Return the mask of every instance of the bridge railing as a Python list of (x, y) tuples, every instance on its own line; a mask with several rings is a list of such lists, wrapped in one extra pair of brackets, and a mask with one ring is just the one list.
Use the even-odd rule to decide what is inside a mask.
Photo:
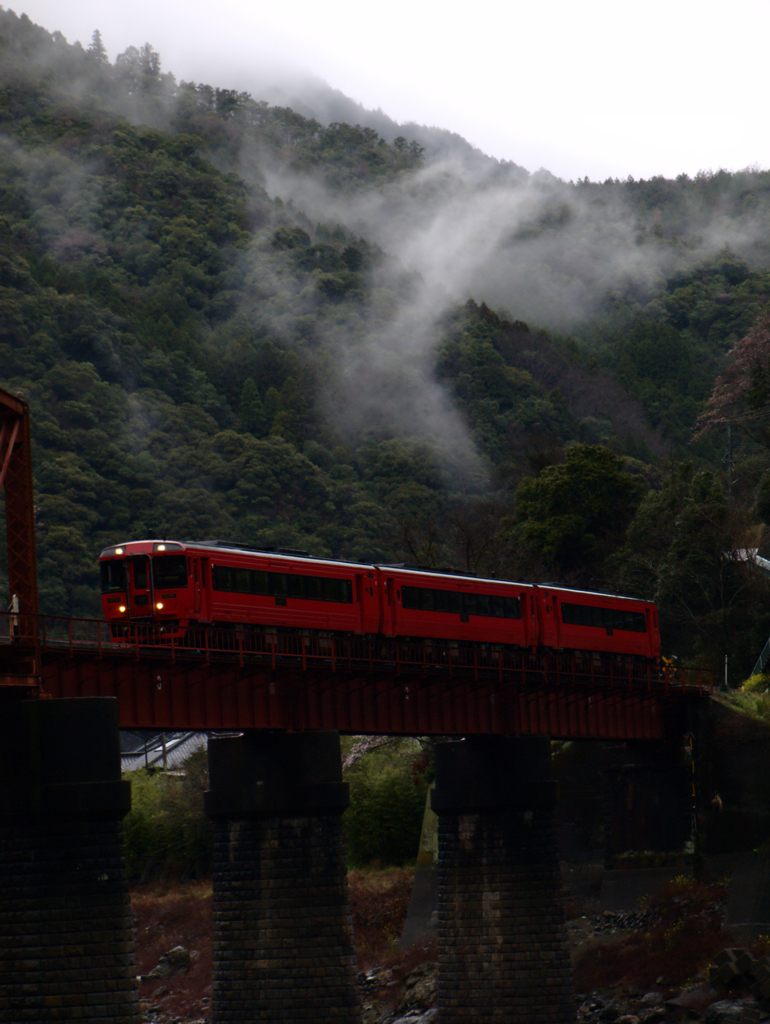
[(39, 624), (40, 616), (21, 613), (14, 613), (3, 610), (0, 614), (0, 642), (14, 642), (24, 646), (34, 646), (38, 643)]
[(21, 646), (39, 646), (45, 648), (53, 645), (60, 649), (62, 645), (77, 647), (96, 647), (111, 640), (109, 624), (98, 620), (46, 615), (40, 614), (36, 615), (20, 613), (0, 612), (0, 642), (17, 643)]
[(0, 612), (0, 641), (39, 646), (43, 652), (90, 651), (94, 654), (171, 660), (236, 662), (240, 667), (252, 663), (310, 668), (324, 663), (333, 670), (342, 669), (389, 671), (394, 673), (455, 675), (474, 682), (494, 683), (516, 679), (540, 687), (568, 685), (707, 693), (714, 691), (711, 671), (695, 667), (657, 665), (652, 662), (592, 654), (530, 652), (493, 644), (471, 645), (452, 640), (409, 641), (401, 639), (312, 634), (308, 632), (194, 627), (183, 637), (161, 632), (156, 624), (109, 624), (102, 620), (44, 615), (35, 616)]

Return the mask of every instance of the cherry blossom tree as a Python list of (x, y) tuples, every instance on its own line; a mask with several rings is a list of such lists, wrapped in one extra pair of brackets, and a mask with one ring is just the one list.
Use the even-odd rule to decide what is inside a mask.
[(705, 410), (698, 420), (696, 439), (720, 424), (733, 423), (743, 429), (755, 440), (770, 447), (770, 312), (765, 312), (755, 323), (751, 330), (731, 351), (732, 364), (716, 381)]

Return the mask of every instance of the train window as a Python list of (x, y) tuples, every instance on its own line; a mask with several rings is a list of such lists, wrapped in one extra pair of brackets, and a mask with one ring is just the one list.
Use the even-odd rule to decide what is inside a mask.
[(270, 590), (271, 596), (279, 596), (283, 597), (287, 596), (287, 575), (282, 573), (276, 573), (272, 572), (268, 573)]
[(135, 588), (142, 589), (146, 589), (148, 585), (147, 563), (148, 559), (144, 556), (137, 556), (132, 559), (133, 573), (133, 580)]
[(328, 601), (342, 603), (352, 603), (352, 586), (351, 581), (345, 579), (324, 577), (322, 580), (322, 586), (323, 600)]
[(429, 588), (403, 586), (403, 605), (405, 609), (457, 614), (514, 619), (521, 619), (521, 612), (519, 598), (496, 595), (467, 593)]
[(581, 605), (561, 602), (562, 621), (566, 624), (589, 626), (597, 628), (639, 632), (647, 632), (647, 626), (645, 617), (643, 613), (621, 608), (612, 608), (589, 605)]
[(251, 592), (258, 595), (268, 595), (270, 591), (269, 582), (269, 575), (266, 571), (253, 570), (249, 570), (251, 581)]
[(159, 588), (176, 587), (182, 587), (187, 585), (187, 572), (186, 559), (184, 555), (167, 555), (153, 557), (153, 573), (155, 586)]
[(126, 583), (125, 562), (122, 560), (101, 561), (100, 566), (102, 586), (102, 592), (105, 593), (117, 592), (126, 590)]
[(212, 565), (212, 588), (221, 591), (228, 591), (232, 589), (229, 584), (229, 577), (230, 571), (228, 567), (217, 565)]
[(233, 569), (234, 585), (233, 589), (237, 592), (247, 594), (251, 592), (251, 574), (248, 569), (241, 568)]
[(353, 604), (352, 582), (346, 579), (271, 572), (230, 566), (212, 565), (212, 586), (214, 590), (249, 594), (264, 595)]
[(472, 595), (462, 595), (455, 591), (434, 591), (434, 609), (454, 614), (460, 614), (463, 610), (463, 597), (468, 597)]

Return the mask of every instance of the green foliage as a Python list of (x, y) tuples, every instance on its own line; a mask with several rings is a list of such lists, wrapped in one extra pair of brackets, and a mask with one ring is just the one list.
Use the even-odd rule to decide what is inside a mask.
[(427, 786), (423, 776), (414, 777), (412, 767), (422, 751), (415, 740), (402, 740), (368, 754), (346, 773), (345, 777), (350, 786), (350, 805), (343, 818), (343, 831), (349, 866), (360, 866), (375, 862), (385, 865), (400, 865), (415, 858), (418, 852)]
[(764, 671), (751, 676), (741, 684), (740, 689), (745, 693), (766, 693), (770, 688), (770, 678)]
[(524, 479), (517, 490), (513, 519), (509, 526), (512, 543), (524, 545), (562, 573), (597, 570), (606, 556), (615, 548), (622, 537), (644, 490), (642, 481), (624, 470), (622, 459), (606, 448), (594, 445), (576, 444), (566, 449), (563, 463), (546, 467), (537, 476)]
[(719, 695), (718, 699), (743, 714), (770, 727), (770, 697), (766, 691), (747, 691), (742, 687)]
[(124, 822), (127, 872), (131, 879), (152, 874), (183, 878), (210, 875), (212, 868), (213, 842), (211, 826), (204, 814), (203, 794), (208, 786), (208, 764), (205, 749), (189, 756), (178, 773), (169, 774), (139, 769), (129, 776), (132, 786), (132, 807)]
[[(525, 171), (475, 155), (474, 174), (419, 173), (427, 157), (419, 143), (400, 136), (390, 145), (372, 127), (336, 120), (328, 125), (237, 91), (173, 80), (150, 43), (128, 47), (111, 66), (98, 31), (85, 51), (8, 10), (0, 15), (0, 386), (25, 392), (32, 406), (40, 591), (45, 611), (98, 615), (96, 561), (102, 546), (152, 531), (189, 539), (218, 536), (257, 546), (274, 543), (334, 557), (427, 564), (577, 582), (658, 596), (666, 645), (716, 659), (728, 649), (742, 671), (770, 633), (766, 588), (732, 557), (770, 508), (770, 469), (763, 451), (741, 460), (732, 505), (724, 500), (717, 436), (701, 438), (688, 453), (693, 469), (678, 465), (715, 379), (763, 312), (770, 288), (770, 171), (704, 173), (690, 178), (565, 183), (542, 176), (527, 189)], [(425, 280), (384, 251), (457, 211), (481, 209), (503, 186), (519, 211), (510, 231), (477, 231), (465, 281)], [(329, 191), (344, 223), (318, 222), (315, 208), (268, 195), (263, 184), (311, 179)], [(509, 302), (515, 316), (471, 299), (433, 321), (413, 315), (430, 288)], [(742, 348), (749, 413), (766, 400), (764, 348)], [(427, 268), (441, 265), (443, 237), (439, 229), (420, 236)], [(740, 239), (740, 249), (709, 250), (704, 240), (714, 234)]]
[(627, 541), (608, 561), (608, 572), (619, 590), (653, 598), (659, 603), (661, 631), (666, 652), (696, 651), (717, 666), (728, 653), (734, 673), (749, 671), (770, 632), (768, 580), (734, 554), (743, 547), (747, 518), (731, 504), (712, 472), (695, 469), (691, 463), (673, 464), (660, 490), (650, 490), (642, 501), (628, 530)]

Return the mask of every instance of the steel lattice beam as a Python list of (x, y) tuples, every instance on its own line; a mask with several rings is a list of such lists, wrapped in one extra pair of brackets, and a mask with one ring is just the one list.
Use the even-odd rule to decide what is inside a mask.
[(29, 407), (21, 394), (13, 395), (0, 388), (0, 490), (4, 489), (6, 506), (6, 527), (10, 591), (18, 595), (23, 615), (36, 615), (38, 611), (38, 599), (31, 450)]

